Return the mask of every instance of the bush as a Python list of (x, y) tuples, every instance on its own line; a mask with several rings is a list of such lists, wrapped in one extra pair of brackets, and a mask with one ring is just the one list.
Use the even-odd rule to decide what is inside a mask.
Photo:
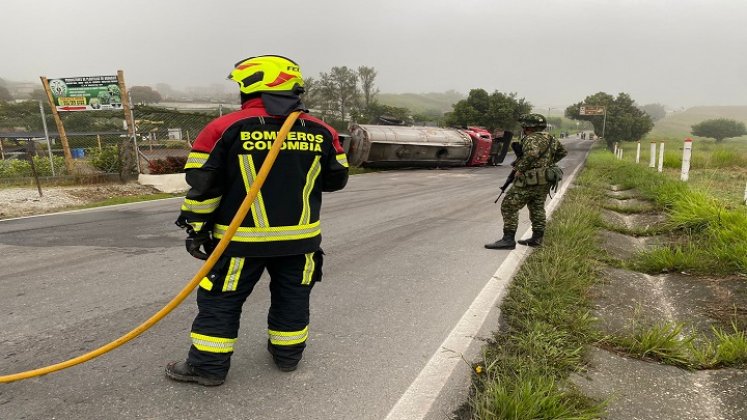
[(30, 167), (27, 161), (23, 160), (15, 159), (9, 160), (4, 160), (0, 162), (0, 177), (7, 178), (31, 176)]
[(189, 144), (186, 141), (182, 140), (170, 140), (165, 142), (165, 148), (170, 149), (184, 149), (189, 150), (190, 148)]
[(170, 156), (165, 159), (157, 159), (150, 161), (148, 165), (149, 173), (154, 175), (161, 174), (172, 174), (184, 172), (184, 167), (188, 157), (182, 157)]
[[(52, 176), (52, 166), (48, 157), (40, 156), (36, 156), (34, 159), (34, 163), (37, 173), (41, 176)], [(64, 157), (58, 156), (53, 156), (54, 174), (55, 176), (63, 175), (67, 175), (68, 173), (65, 163)]]
[[(26, 160), (22, 159), (0, 160), (0, 178), (31, 177), (33, 176), (30, 163)], [(38, 176), (52, 176), (52, 172), (49, 158), (44, 156), (34, 156), (34, 165)], [(64, 157), (53, 157), (55, 171), (55, 175), (67, 175), (67, 170), (64, 161)]]
[(107, 146), (100, 150), (96, 149), (89, 149), (89, 153), (91, 156), (90, 163), (96, 168), (107, 173), (119, 173), (121, 169), (122, 163), (119, 157), (118, 147), (114, 146)]

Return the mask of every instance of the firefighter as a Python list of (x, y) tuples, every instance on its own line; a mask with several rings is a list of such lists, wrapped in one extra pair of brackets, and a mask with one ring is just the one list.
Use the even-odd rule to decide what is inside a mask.
[[(238, 333), (242, 306), (265, 269), (270, 275), (271, 305), (269, 311), (267, 348), (278, 368), (284, 371), (294, 371), (302, 357), (309, 333), (309, 297), (314, 284), (321, 280), (323, 257), (321, 247), (320, 211), (323, 193), (343, 189), (348, 179), (348, 163), (335, 130), (320, 120), (302, 113), (289, 132), (275, 163), (246, 217), (223, 254), (209, 274), (201, 281), (197, 293), (198, 313), (192, 324), (191, 344), (186, 361), (168, 363), (165, 374), (173, 380), (196, 383), (207, 386), (221, 385), (226, 378)], [(212, 120), (196, 138), (185, 167), (189, 188), (176, 224), (187, 230), (186, 249), (195, 258), (207, 259), (215, 244), (224, 234), (246, 195), (285, 119), (291, 112), (304, 109), (299, 96), (304, 92), (304, 82), (298, 64), (283, 56), (266, 55), (248, 58), (236, 64), (228, 77), (239, 84), (242, 105), (240, 110)]]
[(522, 245), (526, 245), (534, 247), (541, 245), (543, 240), (546, 221), (546, 215), (544, 206), (546, 197), (550, 192), (554, 181), (547, 178), (548, 169), (552, 168), (557, 162), (567, 155), (567, 151), (560, 142), (544, 130), (547, 126), (545, 117), (540, 114), (523, 114), (519, 119), (524, 135), (520, 141), (522, 154), (512, 165), (515, 172), (515, 179), (509, 191), (501, 204), (501, 213), (504, 221), (502, 238), (484, 246), (489, 249), (515, 249), (516, 244), (515, 237), (518, 226), (518, 211), (525, 206), (528, 207), (532, 230), (532, 236), (527, 240), (517, 241)]

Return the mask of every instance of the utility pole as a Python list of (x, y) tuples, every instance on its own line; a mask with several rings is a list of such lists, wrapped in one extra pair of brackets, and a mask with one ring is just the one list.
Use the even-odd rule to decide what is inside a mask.
[(55, 172), (53, 156), (51, 148), (50, 138), (49, 137), (45, 114), (43, 109), (43, 105), (41, 100), (39, 100), (39, 106), (41, 117), (42, 122), (49, 155), (51, 172), (53, 177), (55, 176)]
[(606, 126), (607, 108), (606, 106), (604, 109), (603, 127), (602, 134), (602, 138), (606, 140), (605, 134)]

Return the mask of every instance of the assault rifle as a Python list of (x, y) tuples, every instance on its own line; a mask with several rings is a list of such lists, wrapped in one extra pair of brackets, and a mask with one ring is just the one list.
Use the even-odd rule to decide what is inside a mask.
[[(516, 176), (516, 169), (512, 169), (512, 170), (508, 177), (503, 185), (500, 189), (501, 191), (499, 195), (493, 203), (497, 203), (505, 191), (509, 186), (515, 180)], [(523, 151), (521, 143), (515, 142), (511, 143), (511, 147), (514, 152), (516, 156), (516, 160), (512, 164), (512, 166), (521, 158), (523, 157)]]

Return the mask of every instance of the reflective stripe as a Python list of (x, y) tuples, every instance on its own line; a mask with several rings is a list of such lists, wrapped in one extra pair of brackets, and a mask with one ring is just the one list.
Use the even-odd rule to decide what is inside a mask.
[(348, 161), (346, 156), (347, 155), (343, 153), (341, 154), (337, 154), (336, 156), (336, 160), (343, 166), (347, 168), (348, 167), (349, 167)]
[(200, 232), (204, 226), (206, 224), (203, 222), (188, 222), (188, 224), (192, 227), (195, 232)]
[(199, 214), (207, 214), (211, 213), (217, 209), (219, 205), (221, 200), (221, 196), (209, 199), (202, 201), (193, 200), (189, 199), (185, 199), (181, 207), (181, 210)]
[(206, 162), (209, 156), (208, 153), (195, 152), (191, 152), (189, 155), (184, 168), (186, 169), (197, 168), (201, 168)]
[[(254, 163), (251, 155), (239, 155), (239, 163), (245, 187), (247, 192), (249, 191), (256, 178), (256, 172)], [(260, 227), (268, 227), (270, 226), (265, 207), (262, 193), (260, 190), (251, 206), (251, 209), (254, 225)]]
[(208, 291), (211, 291), (213, 286), (213, 283), (206, 277), (205, 277), (200, 281), (199, 286)]
[(321, 167), (320, 162), (321, 156), (317, 155), (314, 160), (311, 167), (308, 171), (302, 197), (303, 203), (303, 208), (299, 222), (299, 226), (310, 223), (311, 212), (309, 199), (317, 178), (321, 172)]
[(222, 291), (236, 291), (241, 272), (244, 265), (245, 259), (242, 257), (232, 257), (230, 261), (229, 268), (225, 278), (223, 287)]
[[(236, 233), (231, 240), (238, 242), (267, 242), (289, 240), (295, 240), (309, 238), (319, 235), (321, 233), (320, 222), (318, 221), (310, 224), (293, 226), (281, 226), (265, 228), (255, 227), (239, 227)], [(227, 225), (216, 224), (213, 231), (214, 237), (219, 239), (223, 237), (228, 227)]]
[(308, 325), (303, 330), (299, 331), (287, 332), (280, 331), (268, 330), (270, 340), (272, 345), (288, 346), (302, 343), (306, 341), (308, 337)]
[(192, 332), (191, 335), (192, 343), (198, 350), (213, 353), (225, 353), (232, 352), (234, 348), (235, 339), (208, 336)]
[(313, 258), (314, 253), (308, 253), (304, 255), (306, 259), (302, 279), (302, 285), (307, 285), (311, 284), (311, 283), (315, 269), (315, 262)]

